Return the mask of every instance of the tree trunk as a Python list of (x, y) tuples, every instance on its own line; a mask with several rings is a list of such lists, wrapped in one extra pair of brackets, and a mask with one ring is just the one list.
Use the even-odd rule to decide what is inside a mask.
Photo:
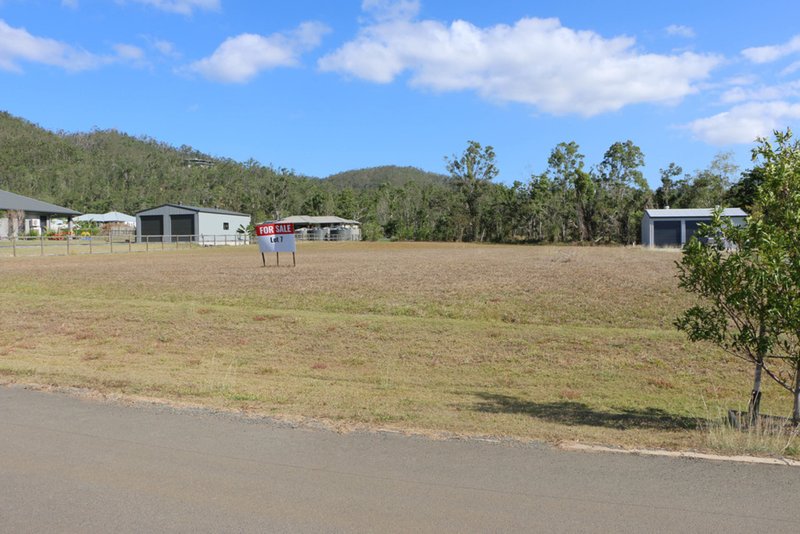
[(582, 243), (588, 239), (587, 232), (586, 216), (581, 197), (580, 193), (578, 193), (576, 204), (576, 215), (579, 233), (579, 239)]
[(793, 393), (793, 405), (792, 422), (796, 427), (800, 422), (800, 359), (796, 364), (794, 385), (792, 395)]
[(763, 359), (759, 359), (755, 368), (753, 389), (751, 393), (751, 396), (748, 408), (749, 424), (751, 426), (755, 425), (759, 419), (761, 392), (761, 383), (763, 367)]

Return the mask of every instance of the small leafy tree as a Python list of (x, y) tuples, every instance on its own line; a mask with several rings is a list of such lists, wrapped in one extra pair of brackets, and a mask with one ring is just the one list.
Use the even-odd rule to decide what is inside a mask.
[(238, 228), (236, 229), (236, 233), (243, 236), (247, 235), (251, 238), (255, 238), (255, 226), (251, 221), (247, 226), (240, 224)]
[(772, 285), (772, 309), (778, 337), (772, 358), (777, 364), (770, 375), (782, 387), (791, 393), (793, 398), (792, 420), (796, 424), (800, 423), (800, 143), (792, 138), (791, 129), (784, 132), (775, 132), (775, 144), (762, 139), (753, 156), (761, 160), (761, 181), (754, 205), (754, 211), (760, 222), (760, 227), (769, 238), (764, 247), (764, 255), (769, 260), (764, 262), (765, 275)]
[(686, 247), (678, 265), (680, 286), (701, 297), (700, 302), (688, 310), (676, 320), (676, 326), (687, 333), (692, 341), (711, 341), (729, 353), (754, 365), (754, 383), (749, 406), (751, 422), (758, 419), (762, 372), (766, 374), (793, 395), (792, 419), (795, 424), (800, 423), (800, 246), (798, 232), (800, 225), (800, 146), (791, 140), (791, 132), (775, 133), (776, 147), (762, 139), (753, 153), (754, 160), (762, 160), (760, 171), (763, 178), (755, 199), (753, 213), (743, 228), (721, 217), (721, 210), (716, 210), (710, 224), (702, 227)]
[(700, 303), (690, 308), (676, 320), (676, 326), (687, 334), (692, 341), (711, 341), (731, 355), (754, 365), (754, 379), (748, 410), (752, 421), (757, 420), (761, 395), (761, 382), (766, 360), (776, 342), (771, 312), (770, 284), (761, 265), (759, 251), (760, 239), (748, 239), (747, 233), (756, 234), (754, 223), (742, 230), (721, 217), (721, 210), (716, 210), (709, 225), (703, 225), (687, 245), (678, 266), (679, 286), (701, 297)]

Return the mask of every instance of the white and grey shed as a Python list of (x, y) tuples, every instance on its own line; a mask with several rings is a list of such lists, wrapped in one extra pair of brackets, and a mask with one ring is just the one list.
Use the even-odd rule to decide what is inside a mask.
[(247, 235), (236, 231), (241, 227), (247, 227), (252, 220), (249, 215), (233, 211), (211, 208), (188, 206), (176, 204), (165, 204), (160, 206), (141, 211), (136, 214), (137, 231), (137, 241), (161, 242), (182, 241), (191, 241), (206, 245), (219, 244), (235, 244)]
[[(713, 209), (709, 208), (699, 209), (646, 209), (641, 224), (641, 241), (643, 246), (654, 247), (679, 247), (685, 245), (696, 231), (700, 225), (711, 221)], [(743, 225), (748, 214), (740, 208), (725, 208), (722, 213), (722, 217), (729, 217), (736, 225)]]

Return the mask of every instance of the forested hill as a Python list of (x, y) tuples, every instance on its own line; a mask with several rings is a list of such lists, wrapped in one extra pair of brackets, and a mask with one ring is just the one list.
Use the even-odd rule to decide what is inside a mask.
[(361, 203), (375, 201), (358, 192), (387, 185), (401, 187), (411, 184), (436, 184), (443, 188), (446, 177), (411, 167), (387, 166), (348, 171), (322, 179), (300, 176), (288, 169), (262, 165), (254, 161), (241, 162), (209, 156), (186, 146), (177, 148), (150, 138), (135, 137), (113, 130), (97, 130), (87, 133), (52, 132), (4, 112), (0, 112), (0, 188), (72, 208), (84, 212), (101, 212), (116, 210), (131, 213), (163, 203), (177, 203), (229, 209), (250, 214), (257, 220), (293, 214), (318, 215), (336, 213), (346, 217), (365, 217), (368, 210)]
[(163, 203), (179, 203), (231, 209), (263, 217), (267, 212), (275, 209), (269, 199), (277, 194), (276, 188), (291, 189), (290, 185), (300, 184), (309, 180), (296, 176), (290, 171), (261, 166), (254, 162), (240, 163), (226, 159), (214, 158), (187, 147), (176, 148), (149, 138), (138, 138), (113, 130), (93, 131), (89, 133), (54, 133), (6, 113), (0, 113), (0, 188), (52, 202), (86, 212), (101, 212), (112, 209), (131, 213)]
[(761, 177), (757, 169), (740, 174), (723, 153), (706, 168), (686, 175), (676, 163), (661, 171), (661, 187), (652, 191), (643, 175), (644, 153), (632, 141), (614, 142), (599, 162), (586, 162), (575, 142), (562, 142), (552, 149), (545, 172), (533, 176), (503, 177), (505, 183), (499, 183), (493, 148), (470, 140), (463, 154), (447, 161), (448, 177), (409, 167), (387, 166), (343, 172), (323, 179), (300, 176), (288, 169), (209, 156), (186, 146), (177, 148), (150, 138), (135, 137), (113, 130), (97, 130), (86, 133), (50, 132), (22, 119), (0, 111), (0, 188), (85, 212), (123, 211), (129, 214), (167, 202), (228, 209), (250, 214), (256, 222), (289, 215), (335, 215), (363, 222), (363, 234), (367, 239), (448, 240), (511, 242), (550, 242), (635, 243), (643, 210), (648, 207), (693, 208), (721, 205), (746, 207)]
[(400, 187), (412, 182), (422, 185), (429, 184), (444, 184), (448, 176), (425, 171), (411, 166), (380, 166), (369, 168), (347, 171), (328, 176), (325, 181), (340, 189), (348, 188), (361, 190), (366, 189), (373, 189), (385, 185)]

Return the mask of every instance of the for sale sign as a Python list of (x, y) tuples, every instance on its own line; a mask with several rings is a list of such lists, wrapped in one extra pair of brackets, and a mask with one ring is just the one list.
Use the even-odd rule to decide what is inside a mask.
[(256, 236), (258, 240), (261, 253), (272, 252), (296, 252), (296, 247), (293, 223), (266, 223), (255, 226)]

